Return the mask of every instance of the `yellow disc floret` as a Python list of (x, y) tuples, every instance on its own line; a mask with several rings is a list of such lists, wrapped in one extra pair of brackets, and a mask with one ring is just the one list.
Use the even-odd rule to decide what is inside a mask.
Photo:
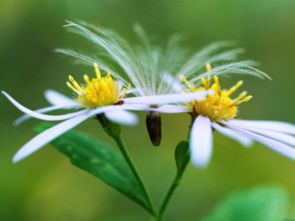
[(219, 78), (216, 76), (214, 76), (214, 82), (211, 86), (210, 74), (211, 66), (207, 64), (206, 68), (208, 72), (208, 79), (203, 78), (201, 79), (202, 85), (201, 87), (195, 88), (184, 79), (181, 80), (189, 86), (188, 91), (199, 91), (210, 90), (216, 93), (208, 95), (206, 99), (201, 101), (195, 101), (188, 104), (193, 114), (205, 116), (209, 118), (213, 121), (228, 120), (236, 117), (238, 112), (238, 105), (248, 101), (253, 97), (246, 94), (248, 93), (245, 91), (235, 98), (230, 97), (243, 83), (243, 81), (240, 81), (228, 90), (222, 90), (219, 82)]
[(88, 75), (85, 74), (84, 77), (85, 84), (81, 85), (71, 76), (69, 76), (69, 80), (66, 85), (77, 94), (77, 101), (85, 107), (90, 109), (117, 103), (120, 99), (120, 92), (118, 84), (114, 81), (109, 73), (106, 76), (102, 77), (99, 69), (96, 63), (94, 66), (96, 74), (95, 78), (90, 79)]

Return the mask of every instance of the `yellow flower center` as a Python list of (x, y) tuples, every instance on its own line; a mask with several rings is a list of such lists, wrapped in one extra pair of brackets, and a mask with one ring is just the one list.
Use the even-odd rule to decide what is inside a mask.
[(95, 63), (94, 65), (96, 76), (95, 78), (90, 79), (86, 73), (84, 76), (85, 85), (80, 85), (70, 74), (68, 83), (67, 81), (67, 86), (76, 93), (77, 97), (77, 101), (86, 108), (90, 109), (108, 105), (114, 104), (119, 102), (120, 98), (124, 96), (125, 88), (121, 91), (122, 96), (120, 96), (120, 90), (118, 84), (114, 81), (109, 72), (106, 76), (102, 77), (98, 67)]
[(195, 88), (184, 78), (182, 79), (188, 86), (190, 91), (199, 91), (210, 90), (215, 92), (214, 94), (208, 95), (206, 99), (201, 101), (195, 101), (188, 104), (193, 114), (199, 114), (205, 116), (209, 118), (213, 121), (228, 120), (236, 117), (238, 112), (238, 105), (248, 101), (253, 97), (248, 95), (246, 91), (244, 91), (235, 98), (230, 97), (243, 83), (243, 81), (240, 81), (228, 90), (222, 90), (219, 82), (219, 78), (216, 76), (214, 76), (214, 82), (211, 86), (210, 75), (211, 66), (208, 64), (206, 67), (208, 74), (208, 79), (203, 78), (201, 79), (202, 85), (201, 87)]

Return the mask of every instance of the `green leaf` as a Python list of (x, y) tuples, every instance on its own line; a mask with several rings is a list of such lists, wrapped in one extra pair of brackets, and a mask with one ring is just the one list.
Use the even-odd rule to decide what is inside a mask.
[(188, 163), (190, 158), (189, 153), (189, 145), (188, 141), (180, 141), (176, 147), (175, 152), (175, 158), (177, 169), (177, 175), (180, 176), (182, 175)]
[(230, 221), (276, 221), (281, 220), (286, 217), (286, 213), (288, 206), (288, 202), (286, 194), (281, 188), (275, 187), (261, 187), (248, 191), (244, 191), (236, 192), (230, 195), (224, 200), (218, 204), (210, 215), (202, 221), (223, 221), (221, 220)]
[[(69, 158), (72, 164), (88, 172), (101, 180), (110, 186), (122, 193), (142, 206), (149, 211), (151, 211), (146, 200), (145, 195), (122, 156), (111, 145), (104, 143), (98, 139), (77, 131), (72, 130), (70, 131), (51, 142), (52, 145)], [(51, 127), (51, 124), (42, 124), (36, 128), (36, 132), (41, 132)]]

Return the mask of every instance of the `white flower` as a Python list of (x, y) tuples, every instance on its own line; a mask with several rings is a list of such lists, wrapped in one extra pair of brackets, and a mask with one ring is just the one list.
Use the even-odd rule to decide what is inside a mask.
[(242, 120), (234, 119), (237, 115), (239, 104), (249, 101), (252, 97), (247, 95), (247, 92), (243, 92), (237, 97), (233, 99), (229, 97), (242, 85), (242, 81), (239, 81), (238, 83), (228, 90), (222, 90), (219, 83), (218, 77), (214, 75), (214, 84), (210, 87), (210, 80), (202, 79), (203, 85), (202, 89), (198, 88), (197, 92), (206, 89), (214, 90), (215, 94), (208, 96), (205, 100), (193, 102), (189, 104), (192, 113), (196, 118), (192, 125), (190, 136), (190, 149), (192, 162), (199, 167), (206, 167), (210, 161), (212, 153), (213, 139), (213, 129), (220, 133), (233, 139), (245, 146), (249, 148), (254, 140), (291, 159), (295, 160), (295, 125), (282, 122), (266, 121)]
[[(206, 100), (191, 102), (182, 105), (186, 107), (194, 119), (190, 133), (190, 150), (192, 163), (198, 167), (205, 168), (209, 163), (212, 155), (213, 147), (213, 130), (214, 130), (237, 141), (246, 147), (250, 147), (254, 140), (289, 158), (295, 160), (295, 125), (288, 123), (272, 121), (250, 120), (240, 120), (236, 119), (238, 112), (238, 105), (248, 101), (253, 97), (248, 95), (246, 91), (239, 94), (236, 98), (232, 99), (230, 96), (244, 83), (241, 81), (228, 90), (222, 90), (219, 81), (218, 76), (214, 74), (214, 82), (211, 86), (211, 65), (207, 63), (207, 79), (203, 77), (197, 77), (203, 86), (197, 87), (195, 83), (195, 78), (189, 82), (183, 75), (181, 79), (188, 89), (185, 91), (201, 91), (208, 90), (216, 92), (207, 96)], [(184, 86), (179, 83), (174, 86), (176, 92), (182, 87), (183, 91)], [(174, 80), (172, 76), (166, 76), (166, 82)], [(224, 69), (225, 73), (228, 73), (228, 69)], [(234, 68), (230, 72), (235, 73)]]
[[(179, 102), (187, 102), (204, 99), (208, 93), (207, 91), (187, 94), (174, 94), (134, 97), (125, 98), (125, 95), (131, 91), (120, 86), (121, 84), (113, 80), (110, 74), (102, 77), (97, 66), (95, 65), (96, 77), (91, 79), (86, 75), (84, 75), (85, 85), (81, 85), (71, 76), (69, 76), (68, 86), (72, 91), (76, 93), (76, 100), (71, 99), (53, 90), (46, 90), (45, 95), (51, 106), (34, 111), (27, 108), (20, 104), (7, 93), (3, 91), (1, 92), (7, 97), (9, 101), (25, 114), (25, 115), (16, 120), (16, 125), (32, 117), (38, 119), (48, 121), (62, 121), (62, 122), (39, 134), (23, 146), (16, 154), (13, 159), (13, 162), (17, 162), (28, 156), (59, 136), (78, 125), (89, 118), (103, 113), (110, 120), (117, 123), (127, 125), (133, 125), (137, 123), (137, 117), (133, 113), (126, 111), (151, 111), (155, 108), (149, 107), (152, 105), (158, 105), (157, 111), (164, 113), (177, 113), (187, 111), (184, 108), (171, 104)], [(61, 115), (47, 115), (46, 112), (57, 110), (70, 110), (73, 109), (77, 111)]]
[(283, 122), (254, 120), (237, 120), (235, 119), (223, 121), (213, 121), (209, 118), (205, 116), (199, 115), (196, 119), (193, 124), (190, 137), (191, 159), (195, 166), (202, 167), (206, 167), (210, 161), (212, 153), (212, 148), (213, 144), (212, 137), (212, 129), (214, 129), (220, 133), (233, 139), (239, 142), (243, 145), (247, 147), (251, 145), (253, 140), (265, 145), (282, 155), (283, 155), (295, 161), (295, 125)]
[[(177, 81), (173, 80), (174, 76), (184, 75), (185, 76), (190, 76), (196, 72), (200, 71), (207, 62), (216, 63), (226, 63), (235, 61), (237, 57), (244, 50), (239, 48), (236, 49), (222, 50), (228, 47), (233, 43), (227, 42), (222, 42), (214, 43), (195, 53), (190, 53), (187, 49), (182, 47), (180, 43), (182, 39), (180, 35), (174, 35), (168, 41), (166, 48), (151, 44), (147, 35), (139, 25), (135, 26), (135, 33), (140, 44), (131, 44), (115, 32), (83, 22), (73, 22), (69, 21), (65, 27), (70, 31), (83, 37), (92, 43), (101, 55), (99, 57), (79, 52), (69, 49), (59, 49), (56, 51), (75, 58), (77, 61), (88, 64), (97, 63), (104, 70), (111, 73), (115, 77), (127, 85), (126, 81), (115, 69), (105, 65), (104, 55), (108, 60), (112, 60), (116, 65), (125, 75), (134, 88), (137, 96), (146, 96), (163, 95), (172, 93), (177, 85)], [(160, 145), (161, 139), (161, 118), (159, 112), (161, 112), (157, 104), (150, 104), (153, 108), (147, 115), (147, 127), (150, 138), (154, 146)], [(255, 75), (261, 77), (261, 73), (249, 65), (254, 65), (254, 62), (247, 60), (224, 65), (217, 71), (223, 74), (230, 74), (234, 68), (235, 73)], [(173, 112), (175, 110), (170, 108), (168, 109)], [(175, 106), (176, 109), (183, 108)], [(98, 54), (96, 50), (94, 54)]]

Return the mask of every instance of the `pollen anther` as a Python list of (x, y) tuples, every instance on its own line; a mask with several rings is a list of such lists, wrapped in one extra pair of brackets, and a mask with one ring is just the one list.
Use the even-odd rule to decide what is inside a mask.
[(234, 99), (230, 97), (243, 83), (243, 81), (240, 81), (228, 90), (222, 90), (220, 85), (218, 76), (214, 76), (214, 82), (211, 86), (211, 81), (204, 78), (201, 79), (202, 86), (197, 88), (189, 88), (189, 91), (197, 91), (210, 90), (215, 92), (214, 94), (208, 95), (206, 99), (201, 101), (195, 101), (190, 103), (189, 106), (191, 109), (192, 113), (199, 114), (207, 117), (214, 121), (226, 120), (234, 118), (237, 116), (238, 109), (238, 105), (239, 105), (248, 101), (253, 97), (248, 95), (246, 91), (244, 91)]
[(105, 76), (101, 77), (101, 72), (95, 63), (94, 66), (96, 77), (90, 79), (86, 73), (83, 77), (85, 84), (79, 84), (70, 74), (67, 85), (70, 89), (76, 93), (77, 97), (77, 101), (85, 107), (90, 109), (108, 105), (118, 103), (122, 97), (124, 97), (126, 89), (122, 88), (123, 94), (120, 90), (118, 84), (114, 81), (109, 73)]

